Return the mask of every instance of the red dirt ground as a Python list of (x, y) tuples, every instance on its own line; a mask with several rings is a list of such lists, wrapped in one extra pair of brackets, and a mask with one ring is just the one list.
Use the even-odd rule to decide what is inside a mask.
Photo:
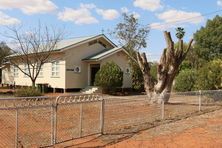
[[(114, 145), (108, 147), (113, 148), (119, 147), (117, 148), (134, 147), (142, 147), (155, 148), (153, 147), (162, 148), (168, 147), (172, 148), (176, 148), (180, 147), (189, 148), (193, 147), (197, 148), (212, 147), (217, 148), (222, 147), (222, 112), (221, 110), (216, 112), (201, 116), (192, 118), (167, 125), (160, 126), (150, 130), (145, 131), (129, 139)], [(155, 135), (155, 131), (159, 133), (160, 134)], [(172, 128), (176, 128), (176, 130), (172, 130)], [(181, 128), (184, 128), (185, 126), (186, 128), (181, 130)]]
[[(121, 148), (140, 148), (144, 147), (149, 148), (179, 148), (177, 147), (184, 148), (193, 148), (191, 147), (200, 148), (206, 148), (210, 147), (214, 148), (218, 148), (222, 147), (222, 110), (218, 110), (213, 112), (198, 116), (192, 117), (186, 119), (171, 123), (162, 125), (131, 135), (115, 135), (95, 136), (68, 142), (55, 146), (58, 147), (98, 147)], [(119, 140), (125, 136), (126, 139), (118, 143), (116, 142)], [(129, 136), (130, 138), (126, 138), (126, 136)], [(112, 143), (112, 145), (109, 144)]]
[[(54, 147), (109, 147), (113, 148), (118, 147), (122, 148), (141, 147), (174, 147), (222, 147), (222, 110), (217, 111), (199, 116), (187, 118), (187, 119), (158, 126), (139, 133), (134, 131), (140, 130), (142, 125), (138, 125), (138, 127), (133, 127), (134, 124), (152, 122), (156, 119), (160, 119), (161, 112), (160, 107), (147, 105), (143, 100), (132, 100), (127, 96), (128, 99), (124, 100), (114, 99), (111, 101), (107, 100), (105, 108), (105, 128), (108, 133), (114, 131), (114, 134), (99, 136), (93, 136), (70, 141), (58, 144)], [(43, 144), (46, 143), (50, 143), (51, 120), (51, 109), (50, 107), (46, 109), (27, 109), (19, 111), (19, 138), (26, 147), (35, 147), (33, 143)], [(78, 137), (79, 113), (79, 105), (63, 106), (61, 105), (58, 109), (58, 142), (68, 139)], [(174, 104), (167, 104), (165, 107), (165, 119), (172, 118), (177, 118), (181, 115), (186, 115), (197, 111), (198, 109), (197, 101), (198, 97), (186, 97), (182, 96), (171, 99)], [(15, 111), (0, 111), (0, 147), (14, 147), (15, 127)], [(83, 114), (84, 118), (83, 123), (83, 135), (90, 133), (94, 133), (99, 130), (99, 109), (100, 103), (98, 103), (94, 106), (90, 105), (84, 105), (83, 110), (85, 110)], [(203, 106), (202, 109), (216, 108), (213, 106)], [(118, 134), (118, 132), (125, 132), (128, 131), (128, 134)], [(194, 104), (186, 104), (190, 101), (194, 101)]]

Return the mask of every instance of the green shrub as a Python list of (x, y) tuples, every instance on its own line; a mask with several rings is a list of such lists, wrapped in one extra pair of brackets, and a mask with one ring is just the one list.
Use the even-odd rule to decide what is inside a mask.
[[(144, 82), (143, 75), (139, 66), (137, 65), (139, 64), (135, 64), (135, 65), (132, 70), (132, 88), (138, 91), (144, 91)], [(150, 71), (152, 78), (152, 80), (155, 84), (157, 81), (157, 68), (158, 64), (156, 63), (149, 63), (150, 65)]]
[(144, 84), (143, 75), (138, 65), (134, 64), (135, 65), (131, 66), (131, 70), (132, 76), (131, 75), (132, 79), (132, 88), (137, 91), (143, 91), (144, 89)]
[(174, 90), (181, 92), (190, 91), (194, 89), (194, 88), (196, 77), (195, 71), (190, 69), (186, 69), (181, 71), (180, 72), (177, 77), (176, 77), (174, 86)]
[(150, 63), (150, 73), (152, 77), (152, 81), (155, 83), (157, 83), (157, 71), (158, 63), (154, 62), (155, 63)]
[(95, 77), (95, 80), (94, 85), (99, 86), (100, 86), (104, 89), (109, 89), (109, 90), (113, 88), (121, 87), (123, 83), (123, 73), (120, 67), (113, 62), (109, 62), (107, 63), (101, 67), (99, 71), (97, 73)]
[(27, 97), (38, 96), (42, 96), (42, 94), (37, 88), (31, 87), (24, 87), (19, 89), (15, 92), (15, 96), (18, 97)]
[(214, 60), (208, 63), (198, 70), (197, 74), (197, 78), (195, 84), (196, 89), (203, 90), (210, 90), (221, 89), (222, 87), (222, 60), (221, 60), (217, 59), (219, 60)]

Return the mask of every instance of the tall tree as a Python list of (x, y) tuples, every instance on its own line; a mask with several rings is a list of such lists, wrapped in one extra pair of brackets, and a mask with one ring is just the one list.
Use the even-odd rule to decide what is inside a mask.
[(185, 58), (192, 45), (193, 39), (188, 44), (187, 48), (184, 48), (183, 42), (183, 38), (185, 34), (184, 29), (180, 27), (176, 29), (176, 35), (178, 39), (178, 43), (177, 48), (172, 40), (170, 32), (165, 31), (164, 36), (167, 44), (167, 48), (165, 48), (162, 54), (160, 61), (157, 65), (157, 72), (156, 83), (152, 75), (151, 67), (151, 63), (148, 62), (147, 58), (145, 53), (140, 54), (139, 49), (147, 47), (146, 39), (148, 35), (149, 31), (149, 27), (143, 27), (138, 23), (138, 19), (133, 16), (135, 15), (128, 15), (124, 13), (123, 16), (123, 22), (120, 22), (116, 27), (114, 33), (119, 40), (122, 45), (127, 49), (131, 56), (131, 59), (137, 59), (135, 60), (130, 60), (131, 65), (135, 66), (139, 66), (140, 71), (141, 73), (140, 78), (143, 78), (144, 88), (151, 102), (155, 102), (159, 103), (163, 101), (168, 102), (170, 97), (170, 93), (172, 89), (173, 80), (178, 72), (180, 66), (182, 62)]
[(149, 32), (149, 28), (145, 26), (145, 27), (139, 24), (139, 20), (136, 18), (135, 18), (133, 14), (130, 15), (126, 13), (123, 13), (123, 18), (122, 22), (118, 23), (115, 28), (113, 32), (111, 34), (120, 40), (119, 41), (120, 45), (125, 47), (125, 48), (133, 58), (129, 58), (129, 64), (131, 68), (131, 72), (133, 87), (135, 89), (141, 90), (142, 87), (143, 89), (143, 81), (142, 74), (138, 65), (138, 63), (135, 63), (136, 56), (136, 52), (140, 50), (141, 48), (145, 48), (147, 47), (147, 43), (146, 40)]
[[(53, 59), (50, 58), (50, 57), (54, 51), (58, 42), (61, 40), (63, 34), (61, 30), (47, 27), (49, 26), (44, 26), (39, 23), (38, 27), (35, 28), (28, 32), (21, 31), (21, 28), (9, 28), (11, 33), (6, 36), (10, 38), (15, 46), (16, 47), (11, 50), (15, 53), (13, 55), (7, 58), (7, 59), (13, 66), (18, 68), (23, 74), (30, 78), (33, 87), (35, 86), (36, 80), (40, 72), (43, 65)], [(24, 65), (26, 65), (26, 68), (24, 68)]]
[(182, 62), (185, 58), (192, 45), (193, 39), (191, 40), (186, 48), (184, 47), (183, 38), (185, 34), (184, 29), (180, 27), (176, 29), (176, 35), (178, 39), (178, 44), (179, 45), (175, 46), (171, 36), (170, 32), (165, 31), (164, 36), (167, 44), (167, 48), (165, 48), (163, 52), (159, 63), (157, 63), (157, 74), (156, 81), (152, 75), (151, 64), (152, 63), (148, 62), (145, 52), (141, 54), (139, 50), (147, 46), (146, 39), (148, 35), (149, 31), (149, 27), (143, 27), (139, 24), (137, 19), (132, 15), (123, 14), (123, 22), (119, 23), (116, 27), (114, 33), (119, 40), (129, 52), (131, 56), (131, 59), (137, 59), (135, 60), (130, 60), (131, 65), (135, 66), (139, 66), (140, 71), (141, 73), (140, 78), (142, 78), (144, 83), (144, 88), (151, 102), (155, 102), (159, 103), (163, 101), (168, 102), (170, 97), (170, 93), (172, 89), (173, 80), (178, 72), (180, 66)]
[(217, 16), (212, 19), (213, 20), (208, 20), (205, 27), (201, 27), (201, 29), (197, 31), (194, 35), (195, 44), (194, 46), (194, 50), (197, 55), (199, 60), (205, 61), (205, 63), (210, 61), (214, 59), (222, 59), (222, 21), (222, 17), (217, 15)]
[[(191, 47), (193, 40), (192, 38), (188, 44), (187, 48), (184, 48), (183, 43), (183, 39), (181, 38), (185, 35), (184, 34), (176, 37), (178, 37), (178, 47), (176, 48), (172, 39), (171, 36), (170, 32), (165, 31), (164, 33), (165, 41), (166, 39), (167, 48), (165, 48), (158, 64), (157, 71), (157, 82), (155, 85), (152, 81), (152, 78), (150, 70), (150, 64), (149, 64), (145, 53), (139, 54), (141, 53), (137, 52), (137, 60), (140, 66), (140, 68), (143, 74), (144, 82), (144, 86), (147, 94), (151, 102), (154, 102), (161, 103), (163, 100), (165, 103), (169, 101), (170, 95), (170, 93), (172, 89), (173, 79), (174, 81), (175, 77), (179, 70), (179, 67), (186, 56)], [(180, 29), (177, 29), (177, 34), (181, 34), (182, 33)]]

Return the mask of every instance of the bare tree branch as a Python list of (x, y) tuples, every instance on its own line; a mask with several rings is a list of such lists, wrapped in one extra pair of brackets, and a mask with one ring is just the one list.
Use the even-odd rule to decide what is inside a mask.
[[(33, 86), (35, 86), (35, 82), (40, 72), (43, 65), (48, 62), (50, 57), (53, 53), (55, 48), (56, 48), (57, 43), (61, 40), (62, 36), (62, 32), (59, 31), (55, 29), (54, 28), (50, 29), (46, 26), (43, 27), (40, 23), (39, 23), (38, 27), (33, 29), (29, 32), (21, 32), (16, 28), (10, 28), (9, 30), (11, 31), (12, 35), (7, 35), (7, 38), (8, 37), (14, 41), (17, 45), (17, 49), (12, 51), (16, 53), (12, 56), (8, 57), (8, 60), (16, 67), (25, 75), (29, 77), (31, 79)], [(27, 65), (27, 69), (23, 69), (24, 65)]]

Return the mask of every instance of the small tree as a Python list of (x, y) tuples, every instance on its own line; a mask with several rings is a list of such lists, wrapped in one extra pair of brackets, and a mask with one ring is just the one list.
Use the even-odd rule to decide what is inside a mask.
[(123, 46), (127, 50), (131, 57), (129, 59), (129, 64), (132, 72), (131, 76), (132, 80), (132, 87), (137, 90), (142, 90), (144, 86), (143, 82), (143, 78), (142, 73), (140, 70), (138, 63), (135, 63), (136, 56), (136, 52), (143, 48), (146, 48), (147, 46), (146, 38), (147, 38), (149, 31), (149, 27), (140, 25), (139, 22), (138, 18), (135, 18), (133, 14), (129, 15), (125, 13), (123, 13), (123, 21), (117, 24), (114, 30), (111, 34), (120, 40), (119, 41), (120, 45)]
[(131, 72), (132, 71), (131, 75), (132, 81), (132, 88), (137, 91), (143, 91), (144, 89), (144, 84), (143, 80), (142, 73), (138, 65), (134, 64), (132, 62), (130, 63), (134, 65), (131, 65), (131, 70), (132, 68)]
[[(57, 43), (61, 40), (62, 34), (62, 32), (53, 28), (50, 29), (49, 27), (40, 25), (38, 27), (33, 29), (29, 32), (20, 32), (20, 29), (14, 28), (9, 28), (11, 32), (7, 37), (11, 39), (16, 48), (12, 49), (14, 55), (7, 58), (7, 59), (11, 64), (12, 65), (16, 67), (25, 75), (31, 79), (32, 85), (34, 88), (36, 80), (40, 72), (42, 67), (45, 63), (50, 62), (50, 57), (56, 47)], [(25, 70), (23, 66), (24, 64), (28, 66)]]
[(214, 60), (208, 63), (204, 66), (199, 69), (197, 73), (197, 78), (195, 84), (196, 89), (203, 90), (208, 90), (221, 89), (222, 87), (222, 60), (217, 59), (219, 60)]
[(194, 90), (194, 87), (196, 79), (196, 72), (193, 70), (189, 69), (185, 69), (181, 71), (180, 72), (175, 79), (174, 90), (181, 92), (189, 91)]
[(3, 61), (3, 59), (7, 56), (11, 54), (11, 50), (7, 45), (5, 42), (0, 42), (0, 67), (2, 65)]
[(94, 85), (99, 86), (100, 86), (105, 89), (107, 89), (109, 90), (113, 88), (122, 87), (123, 81), (123, 72), (119, 66), (113, 62), (109, 62), (107, 63), (101, 67), (101, 68), (97, 73), (95, 77), (95, 80)]
[[(5, 42), (0, 42), (0, 67), (2, 66), (4, 58), (9, 55), (11, 54), (11, 49), (7, 46)], [(1, 83), (2, 77), (2, 72), (0, 68), (0, 83)]]

